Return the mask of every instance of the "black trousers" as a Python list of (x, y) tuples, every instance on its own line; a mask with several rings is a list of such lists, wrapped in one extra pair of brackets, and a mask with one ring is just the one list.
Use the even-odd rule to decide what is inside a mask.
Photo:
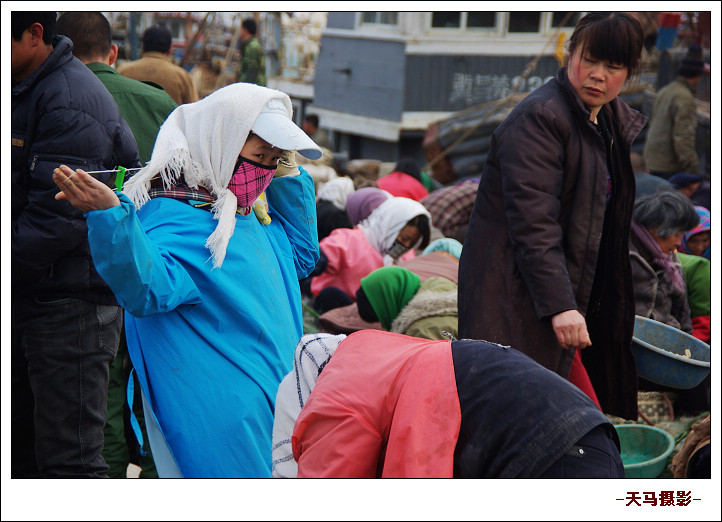
[(116, 355), (122, 322), (122, 311), (119, 306), (102, 305), (74, 298), (40, 300), (32, 298), (13, 301), (12, 347), (11, 478), (55, 477), (60, 478), (87, 477), (107, 477), (108, 466), (102, 456), (110, 364)]
[(599, 425), (583, 436), (570, 450), (547, 469), (539, 478), (626, 478), (620, 454), (609, 430), (614, 428), (607, 425)]

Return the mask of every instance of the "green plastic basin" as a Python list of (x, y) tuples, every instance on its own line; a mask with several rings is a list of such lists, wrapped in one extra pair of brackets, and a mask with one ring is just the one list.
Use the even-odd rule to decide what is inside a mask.
[(615, 426), (620, 440), (621, 456), (627, 478), (656, 478), (664, 471), (667, 461), (675, 446), (675, 441), (672, 435), (662, 429), (652, 426), (637, 424), (623, 424)]

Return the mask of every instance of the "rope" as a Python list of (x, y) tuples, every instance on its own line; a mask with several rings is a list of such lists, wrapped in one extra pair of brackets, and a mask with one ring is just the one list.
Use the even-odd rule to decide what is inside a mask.
[(670, 417), (670, 421), (673, 421), (675, 417), (673, 407), (671, 402), (667, 394), (663, 392), (662, 396), (667, 405)]
[(311, 314), (314, 318), (318, 319), (320, 316), (320, 314), (316, 311), (311, 308), (305, 303), (302, 302), (302, 305), (305, 310)]
[(641, 409), (638, 406), (638, 414), (645, 422), (651, 426), (655, 426), (655, 423), (654, 423), (647, 418), (643, 413)]
[[(203, 31), (208, 19), (211, 12), (207, 12), (199, 28), (192, 38), (190, 43), (186, 42), (186, 47), (183, 55), (178, 65), (182, 67), (188, 57), (193, 51), (193, 49), (200, 35)], [(213, 11), (213, 20), (215, 20), (216, 13)]]

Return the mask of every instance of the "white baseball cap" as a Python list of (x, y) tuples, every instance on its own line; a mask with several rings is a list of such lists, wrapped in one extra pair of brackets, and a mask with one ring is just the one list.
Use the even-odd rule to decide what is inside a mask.
[(291, 120), (286, 107), (282, 100), (277, 98), (272, 98), (267, 103), (252, 125), (252, 131), (270, 144), (283, 150), (291, 150), (296, 151), (305, 157), (312, 160), (318, 159), (323, 155), (319, 146), (301, 129)]

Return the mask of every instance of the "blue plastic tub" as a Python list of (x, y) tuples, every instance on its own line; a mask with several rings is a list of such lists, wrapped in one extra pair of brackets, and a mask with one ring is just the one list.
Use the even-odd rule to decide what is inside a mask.
[[(700, 384), (710, 374), (710, 345), (678, 329), (654, 320), (636, 315), (632, 346), (632, 350), (636, 363), (639, 376), (658, 384), (680, 389), (690, 389)], [(685, 350), (690, 350), (690, 357), (684, 357)]]
[(675, 441), (671, 434), (657, 427), (638, 424), (623, 424), (615, 426), (620, 440), (621, 456), (624, 467), (626, 478), (656, 478), (664, 471), (667, 461), (675, 446)]

